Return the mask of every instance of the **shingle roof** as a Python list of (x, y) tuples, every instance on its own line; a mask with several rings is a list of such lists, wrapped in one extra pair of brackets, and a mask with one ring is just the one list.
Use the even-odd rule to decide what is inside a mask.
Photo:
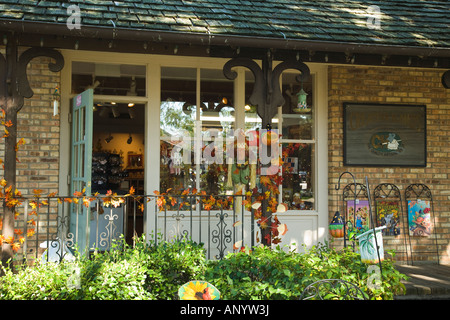
[[(315, 1), (281, 0), (248, 1), (240, 0), (66, 0), (36, 1), (28, 0), (0, 0), (0, 20), (37, 21), (58, 24), (65, 24), (69, 16), (66, 9), (70, 5), (78, 5), (81, 13), (81, 27), (85, 26), (147, 30), (173, 31), (182, 33), (239, 36), (297, 40), (326, 41), (382, 45), (395, 45), (419, 47), (450, 48), (450, 2), (444, 1), (402, 0), (379, 1), (369, 0), (319, 0)], [(370, 11), (375, 4), (379, 9), (379, 28), (372, 28), (377, 25), (372, 18), (376, 11)]]

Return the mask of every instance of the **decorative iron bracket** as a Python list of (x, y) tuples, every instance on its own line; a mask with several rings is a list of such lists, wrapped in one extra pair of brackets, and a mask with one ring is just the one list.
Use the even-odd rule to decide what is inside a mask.
[(294, 59), (285, 61), (280, 63), (272, 70), (272, 55), (269, 50), (267, 55), (262, 61), (262, 68), (253, 60), (249, 58), (238, 57), (230, 60), (223, 66), (223, 72), (226, 78), (233, 80), (237, 77), (237, 73), (231, 70), (234, 67), (240, 66), (248, 68), (253, 73), (255, 81), (252, 93), (249, 99), (250, 104), (257, 106), (257, 112), (262, 120), (262, 128), (266, 128), (271, 123), (271, 119), (277, 114), (277, 108), (283, 105), (285, 101), (282, 95), (279, 79), (282, 72), (288, 69), (295, 69), (302, 73), (296, 77), (297, 81), (306, 81), (310, 75), (310, 70), (308, 66), (302, 62)]

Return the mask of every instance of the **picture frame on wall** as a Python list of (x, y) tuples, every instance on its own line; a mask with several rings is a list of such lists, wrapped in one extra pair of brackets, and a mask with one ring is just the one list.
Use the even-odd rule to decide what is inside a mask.
[(426, 105), (367, 104), (361, 103), (344, 103), (344, 165), (349, 166), (396, 166), (425, 167), (427, 163), (426, 122)]

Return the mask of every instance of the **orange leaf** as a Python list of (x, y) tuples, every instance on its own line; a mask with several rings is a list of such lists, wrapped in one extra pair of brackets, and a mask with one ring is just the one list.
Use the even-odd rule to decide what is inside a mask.
[(280, 235), (285, 235), (288, 230), (287, 225), (285, 224), (281, 224), (277, 229)]
[(236, 221), (233, 225), (233, 227), (236, 227), (242, 224), (242, 221), (240, 220), (238, 221)]
[(234, 243), (236, 244), (233, 245), (233, 249), (236, 250), (240, 249), (242, 245), (242, 240), (240, 240)]

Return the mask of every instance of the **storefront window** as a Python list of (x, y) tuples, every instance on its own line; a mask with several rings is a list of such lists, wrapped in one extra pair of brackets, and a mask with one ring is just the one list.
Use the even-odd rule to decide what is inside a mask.
[[(261, 169), (256, 161), (252, 161), (251, 155), (258, 157), (258, 139), (261, 128), (261, 120), (257, 113), (257, 108), (249, 103), (248, 99), (252, 91), (254, 80), (251, 72), (245, 72), (245, 91), (246, 103), (244, 112), (236, 112), (234, 101), (234, 84), (223, 76), (222, 70), (187, 68), (163, 67), (161, 71), (161, 88), (160, 149), (161, 158), (160, 177), (160, 190), (165, 191), (170, 188), (172, 193), (180, 193), (187, 189), (197, 189), (211, 195), (242, 192), (258, 188)], [(283, 181), (280, 187), (280, 200), (285, 202), (291, 210), (314, 210), (315, 167), (314, 112), (312, 82), (298, 83), (296, 79), (298, 72), (284, 72), (282, 76), (282, 88), (285, 104), (278, 108), (278, 113), (272, 120), (272, 129), (280, 134), (279, 149), (283, 165), (278, 168)], [(237, 133), (241, 128), (247, 142), (243, 150), (245, 161), (237, 164)], [(305, 101), (299, 106), (298, 92), (305, 93), (302, 97)], [(231, 144), (234, 148), (231, 160), (229, 152)], [(236, 127), (236, 123), (242, 123), (243, 128)], [(235, 118), (240, 113), (245, 119)]]

